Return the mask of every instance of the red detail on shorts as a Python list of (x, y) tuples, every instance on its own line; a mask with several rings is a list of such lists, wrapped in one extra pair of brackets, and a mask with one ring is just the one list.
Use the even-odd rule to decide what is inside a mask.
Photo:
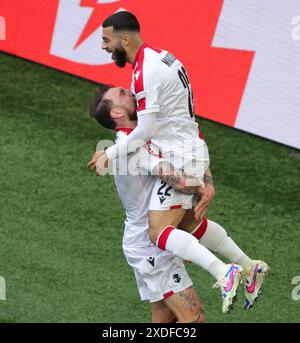
[(128, 135), (134, 130), (131, 128), (117, 128), (116, 130), (117, 132), (121, 131), (127, 134)]
[(182, 207), (182, 205), (174, 205), (170, 207), (170, 210), (175, 209), (183, 208)]
[(169, 226), (164, 229), (159, 236), (157, 243), (157, 245), (160, 249), (165, 250), (166, 245), (168, 238), (170, 234), (175, 228), (173, 226)]
[(165, 299), (173, 295), (174, 293), (175, 292), (171, 291), (170, 292), (163, 294), (164, 299)]
[(193, 236), (194, 236), (199, 240), (200, 240), (206, 231), (207, 227), (207, 221), (206, 217), (203, 217), (202, 223), (201, 224), (193, 234)]

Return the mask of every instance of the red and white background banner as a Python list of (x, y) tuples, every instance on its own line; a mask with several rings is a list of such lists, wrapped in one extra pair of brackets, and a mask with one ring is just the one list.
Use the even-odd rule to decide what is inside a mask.
[(131, 79), (131, 68), (120, 69), (116, 67), (106, 52), (101, 50), (101, 23), (109, 15), (120, 10), (132, 11), (140, 21), (144, 40), (150, 45), (168, 50), (180, 59), (186, 66), (193, 86), (196, 113), (201, 116), (300, 149), (300, 0), (167, 0), (0, 0), (0, 50), (70, 73), (101, 83), (109, 83), (129, 87)]

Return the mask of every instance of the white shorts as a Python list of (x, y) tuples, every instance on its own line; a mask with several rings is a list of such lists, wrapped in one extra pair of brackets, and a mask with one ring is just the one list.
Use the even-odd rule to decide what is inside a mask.
[(160, 249), (153, 244), (143, 247), (134, 247), (134, 248), (123, 245), (123, 250), (128, 263), (133, 268), (136, 279), (138, 289), (142, 300), (148, 300), (152, 303), (162, 300), (176, 293), (180, 292), (193, 285), (193, 284), (187, 273), (182, 259), (175, 256), (171, 253)]
[[(165, 182), (158, 178), (156, 181), (152, 191), (152, 193), (149, 205), (149, 210), (160, 210), (164, 211), (178, 208), (189, 209), (196, 205), (198, 199), (196, 195), (185, 194), (175, 190), (174, 188), (170, 186)], [(172, 160), (171, 156), (168, 156), (174, 165), (178, 169), (182, 169), (187, 174), (198, 178), (203, 179), (205, 173), (209, 167), (209, 153), (206, 144), (203, 147), (203, 160), (197, 160), (189, 159), (184, 165), (180, 164), (182, 161), (174, 159)]]
[(157, 179), (154, 185), (149, 205), (149, 210), (159, 210), (163, 211), (180, 208), (187, 209), (191, 209), (195, 204), (197, 200), (197, 196), (182, 193), (176, 190), (165, 182), (158, 178)]

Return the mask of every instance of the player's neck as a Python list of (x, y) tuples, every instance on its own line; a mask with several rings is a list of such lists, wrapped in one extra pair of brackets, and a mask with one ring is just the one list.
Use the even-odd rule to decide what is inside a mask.
[(136, 121), (129, 121), (125, 123), (123, 123), (121, 124), (116, 126), (116, 131), (123, 129), (135, 129), (137, 125)]
[(136, 40), (132, 46), (130, 50), (127, 54), (128, 59), (128, 63), (133, 64), (133, 63), (135, 60), (137, 54), (139, 50), (144, 43), (144, 42), (140, 37), (136, 39)]

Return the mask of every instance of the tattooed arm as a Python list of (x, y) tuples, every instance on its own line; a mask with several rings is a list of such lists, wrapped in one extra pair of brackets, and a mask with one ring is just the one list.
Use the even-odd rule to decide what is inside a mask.
[(194, 210), (195, 212), (195, 220), (199, 220), (204, 217), (215, 195), (215, 191), (212, 174), (210, 170), (211, 169), (208, 169), (204, 177), (205, 188), (202, 196), (199, 202), (195, 208)]
[(167, 183), (175, 189), (183, 193), (188, 194), (197, 194), (200, 196), (204, 193), (204, 184), (200, 178), (185, 175), (181, 170), (177, 170), (173, 165), (166, 161), (163, 161), (158, 164), (156, 168), (156, 173), (155, 174), (159, 176), (163, 181)]
[(159, 176), (162, 180), (166, 182), (175, 189), (181, 192), (188, 194), (195, 194), (199, 195), (200, 200), (194, 210), (195, 212), (195, 219), (199, 220), (204, 217), (215, 195), (215, 191), (212, 174), (209, 168), (204, 175), (204, 183), (198, 178), (185, 175), (181, 170), (177, 170), (173, 165), (166, 161), (162, 161), (156, 166), (156, 170), (155, 174)]

